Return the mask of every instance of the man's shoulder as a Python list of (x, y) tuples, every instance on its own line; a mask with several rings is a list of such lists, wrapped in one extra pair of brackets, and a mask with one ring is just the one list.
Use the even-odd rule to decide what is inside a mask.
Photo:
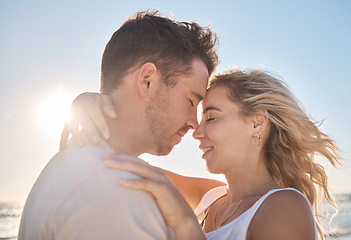
[(82, 148), (72, 146), (54, 155), (52, 159), (47, 164), (38, 178), (36, 182), (42, 182), (41, 186), (43, 191), (47, 188), (57, 189), (61, 193), (61, 198), (69, 193), (76, 191), (81, 192), (85, 191), (89, 192), (100, 191), (107, 191), (107, 188), (112, 188), (108, 191), (119, 191), (120, 188), (116, 187), (118, 180), (124, 178), (135, 178), (136, 176), (132, 174), (106, 168), (101, 155), (111, 153), (105, 148), (97, 145), (88, 145)]
[[(147, 207), (151, 205), (156, 209), (156, 205), (150, 195), (141, 191), (134, 191), (123, 188), (117, 184), (120, 179), (129, 179), (138, 178), (136, 175), (129, 173), (106, 168), (101, 155), (106, 152), (98, 146), (91, 145), (81, 148), (71, 147), (63, 151), (56, 154), (45, 167), (37, 179), (30, 193), (26, 204), (32, 208), (37, 208), (46, 209), (42, 214), (53, 216), (57, 214), (71, 212), (84, 213), (83, 209), (90, 209), (89, 214), (95, 211), (91, 209), (96, 209), (96, 214), (102, 212), (100, 208), (110, 208), (109, 212), (121, 211), (127, 205), (135, 205)], [(118, 207), (119, 203), (122, 208)], [(41, 207), (45, 204), (45, 208)]]
[[(55, 155), (44, 169), (33, 188), (26, 204), (24, 218), (25, 225), (29, 226), (34, 225), (38, 226), (42, 225), (44, 229), (52, 231), (56, 234), (62, 234), (62, 239), (75, 233), (82, 239), (92, 239), (103, 238), (107, 236), (115, 236), (123, 231), (134, 236), (139, 239), (165, 239), (164, 235), (166, 227), (163, 219), (152, 197), (143, 191), (135, 191), (123, 188), (118, 185), (118, 180), (126, 178), (137, 178), (132, 174), (106, 168), (101, 155), (106, 152), (97, 146), (88, 146), (83, 148), (71, 147)], [(147, 238), (149, 234), (154, 237)], [(87, 229), (94, 229), (93, 232)], [(55, 226), (52, 230), (50, 226)]]
[(38, 177), (34, 186), (40, 187), (42, 192), (47, 187), (54, 186), (58, 187), (60, 185), (66, 186), (61, 188), (55, 188), (62, 190), (71, 186), (76, 182), (100, 168), (103, 168), (104, 163), (101, 159), (102, 153), (104, 152), (93, 146), (87, 146), (83, 148), (71, 147), (63, 151), (57, 153), (51, 158), (43, 169)]

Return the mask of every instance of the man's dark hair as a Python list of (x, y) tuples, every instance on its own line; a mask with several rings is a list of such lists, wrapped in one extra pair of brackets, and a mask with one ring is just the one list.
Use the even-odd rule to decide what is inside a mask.
[(161, 15), (156, 11), (137, 12), (133, 17), (126, 20), (123, 24), (112, 36), (105, 48), (102, 59), (101, 70), (101, 91), (107, 93), (118, 87), (122, 78), (132, 70), (148, 62), (154, 63), (167, 85), (175, 85), (176, 81), (175, 77), (180, 75), (189, 73), (192, 69), (192, 62), (194, 58), (198, 58), (206, 64), (209, 74), (211, 75), (219, 61), (215, 51), (214, 46), (217, 40), (217, 36), (211, 32), (209, 27), (203, 28), (198, 23), (177, 22)]

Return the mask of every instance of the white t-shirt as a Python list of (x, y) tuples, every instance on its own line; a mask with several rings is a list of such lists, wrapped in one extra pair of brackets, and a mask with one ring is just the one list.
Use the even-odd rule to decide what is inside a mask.
[(106, 168), (101, 154), (113, 152), (106, 143), (102, 143), (98, 146), (90, 145), (83, 148), (72, 146), (54, 156), (40, 174), (29, 195), (25, 205), (21, 221), (18, 239), (48, 240), (55, 239), (129, 239), (151, 239), (170, 239), (172, 234), (166, 225), (153, 198), (145, 192), (126, 189), (121, 187), (117, 183), (119, 179), (132, 179), (138, 177), (129, 173)]

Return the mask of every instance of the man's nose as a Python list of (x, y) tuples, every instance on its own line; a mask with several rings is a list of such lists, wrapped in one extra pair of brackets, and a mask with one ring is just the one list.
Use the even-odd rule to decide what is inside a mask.
[(187, 123), (186, 123), (190, 130), (191, 129), (197, 129), (199, 125), (197, 117), (197, 111), (195, 107), (193, 111), (192, 110), (187, 121)]

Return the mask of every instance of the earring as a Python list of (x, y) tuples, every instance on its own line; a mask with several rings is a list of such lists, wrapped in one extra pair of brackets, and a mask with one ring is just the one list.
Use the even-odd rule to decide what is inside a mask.
[[(260, 135), (263, 131), (262, 127), (260, 130), (260, 132), (256, 133), (258, 134), (253, 135), (251, 139), (253, 144), (257, 146), (260, 146), (261, 144), (261, 139)], [(257, 143), (254, 141), (254, 137), (257, 137), (258, 141)]]

